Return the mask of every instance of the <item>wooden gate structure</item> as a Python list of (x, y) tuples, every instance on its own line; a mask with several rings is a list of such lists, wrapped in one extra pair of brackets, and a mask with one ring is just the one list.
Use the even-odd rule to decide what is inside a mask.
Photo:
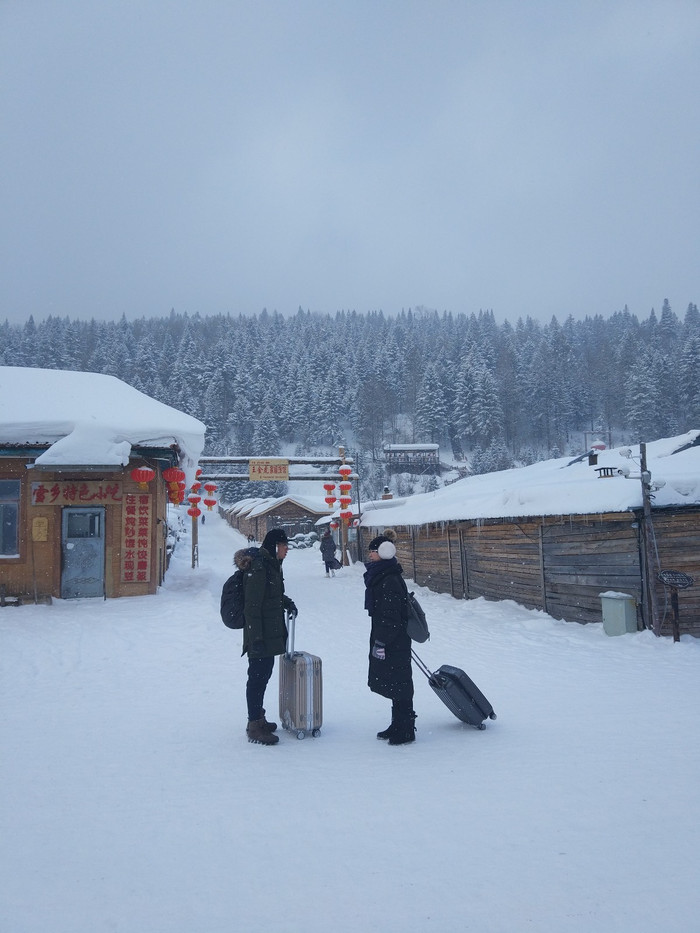
[[(313, 481), (318, 482), (331, 481), (336, 483), (340, 481), (339, 467), (352, 466), (354, 460), (345, 456), (345, 448), (340, 446), (337, 457), (298, 457), (260, 456), (200, 456), (199, 463), (202, 472), (200, 478), (201, 482), (241, 482), (278, 480), (285, 481)], [(267, 462), (284, 465), (284, 473), (274, 475), (262, 473), (256, 474), (251, 464)], [(341, 545), (342, 561), (345, 566), (349, 563), (348, 548), (347, 524), (344, 520), (341, 524)], [(313, 472), (289, 474), (289, 466), (303, 466), (314, 467), (320, 471), (324, 468), (331, 468), (333, 472)], [(359, 475), (353, 471), (346, 479), (354, 483), (358, 514), (360, 510), (360, 494)], [(193, 523), (193, 549), (195, 546), (196, 529)], [(244, 465), (248, 468), (245, 473), (241, 469)], [(193, 550), (193, 566), (196, 564)]]

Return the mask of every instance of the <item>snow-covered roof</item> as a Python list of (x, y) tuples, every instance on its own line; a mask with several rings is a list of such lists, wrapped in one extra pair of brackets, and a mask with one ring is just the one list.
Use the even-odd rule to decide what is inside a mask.
[[(642, 494), (639, 473), (639, 445), (631, 447), (632, 459), (623, 459), (618, 448), (599, 452), (596, 466), (589, 465), (587, 459), (577, 462), (568, 457), (536, 463), (526, 467), (468, 477), (430, 493), (365, 505), (361, 524), (371, 527), (392, 525), (411, 526), (444, 521), (615, 512), (642, 507)], [(700, 431), (695, 430), (680, 436), (647, 443), (647, 466), (653, 481), (664, 481), (665, 485), (654, 493), (654, 507), (700, 504)], [(602, 478), (596, 468), (610, 467), (615, 471), (613, 476)], [(631, 469), (630, 479), (617, 472), (626, 467)]]
[(240, 500), (227, 507), (226, 511), (235, 515), (242, 515), (247, 513), (261, 503), (269, 501), (269, 498), (252, 497)]
[(382, 446), (385, 452), (435, 452), (439, 450), (439, 445), (435, 443), (427, 443), (425, 444), (390, 444)]
[(274, 508), (278, 508), (286, 503), (292, 503), (298, 505), (303, 509), (317, 513), (321, 513), (329, 511), (325, 505), (321, 505), (318, 500), (314, 500), (297, 496), (285, 496), (264, 500), (252, 508), (248, 513), (249, 518), (257, 517), (270, 511)]
[(126, 466), (132, 447), (169, 447), (176, 444), (180, 451), (180, 463), (191, 484), (204, 443), (205, 425), (198, 420), (142, 393), (113, 376), (94, 373), (0, 366), (0, 443), (20, 445), (49, 444), (49, 449), (37, 456), (35, 464), (47, 467), (69, 465)]

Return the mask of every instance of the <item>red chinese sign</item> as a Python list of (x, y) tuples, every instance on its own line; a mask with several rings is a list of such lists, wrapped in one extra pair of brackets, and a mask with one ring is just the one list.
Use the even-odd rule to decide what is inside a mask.
[(121, 581), (125, 583), (136, 583), (149, 582), (151, 577), (151, 540), (152, 518), (152, 497), (147, 493), (125, 494), (123, 509), (121, 564)]
[(122, 488), (120, 483), (81, 481), (58, 481), (51, 483), (34, 482), (31, 486), (31, 497), (32, 505), (55, 505), (60, 506), (93, 505), (120, 503), (122, 499)]

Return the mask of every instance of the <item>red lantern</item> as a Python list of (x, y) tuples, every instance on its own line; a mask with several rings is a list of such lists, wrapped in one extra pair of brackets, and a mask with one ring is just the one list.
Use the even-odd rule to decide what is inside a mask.
[(140, 489), (145, 490), (147, 489), (147, 484), (153, 480), (155, 476), (155, 471), (149, 467), (143, 466), (132, 469), (130, 476), (138, 484)]
[(352, 527), (355, 528), (359, 527), (360, 521), (360, 519), (359, 518), (355, 518), (352, 523)]
[(194, 520), (201, 515), (201, 510), (195, 506), (193, 506), (187, 510), (187, 514), (191, 516)]
[(341, 518), (346, 522), (347, 522), (351, 519), (353, 514), (352, 511), (346, 510), (339, 512)]
[(329, 494), (333, 492), (335, 488), (336, 484), (334, 483), (324, 483), (323, 487)]
[(336, 497), (333, 496), (329, 496), (325, 498), (325, 501), (329, 507), (332, 507), (336, 501)]
[(340, 498), (340, 504), (342, 508), (346, 509), (352, 502), (352, 501), (351, 497), (344, 496)]
[(334, 521), (330, 523), (330, 527), (335, 530), (339, 527), (339, 523), (336, 521)]
[(347, 465), (342, 465), (338, 471), (344, 479), (348, 478), (352, 472), (352, 468)]
[(196, 506), (201, 500), (201, 496), (191, 494), (187, 497), (189, 502), (192, 506)]
[(201, 483), (197, 481), (192, 484), (191, 489), (193, 493), (198, 493), (201, 487)]
[(176, 467), (171, 467), (163, 471), (163, 479), (169, 484), (177, 484), (185, 480), (185, 472)]
[(352, 487), (352, 483), (345, 481), (339, 484), (341, 494), (346, 493), (350, 491)]
[(202, 476), (201, 475), (203, 471), (202, 468), (198, 468), (196, 471), (196, 477)]
[(213, 508), (216, 504), (217, 500), (212, 498), (206, 498), (202, 501), (207, 507), (208, 511), (212, 511)]
[(216, 483), (209, 482), (204, 485), (204, 488), (208, 493), (213, 494), (217, 489), (218, 488)]

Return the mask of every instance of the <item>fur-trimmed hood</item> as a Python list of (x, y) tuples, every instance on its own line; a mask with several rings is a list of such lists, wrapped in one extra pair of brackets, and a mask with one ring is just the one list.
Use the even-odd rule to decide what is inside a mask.
[(234, 563), (238, 569), (245, 571), (249, 570), (256, 555), (257, 555), (259, 548), (255, 547), (250, 547), (236, 551), (234, 555)]

